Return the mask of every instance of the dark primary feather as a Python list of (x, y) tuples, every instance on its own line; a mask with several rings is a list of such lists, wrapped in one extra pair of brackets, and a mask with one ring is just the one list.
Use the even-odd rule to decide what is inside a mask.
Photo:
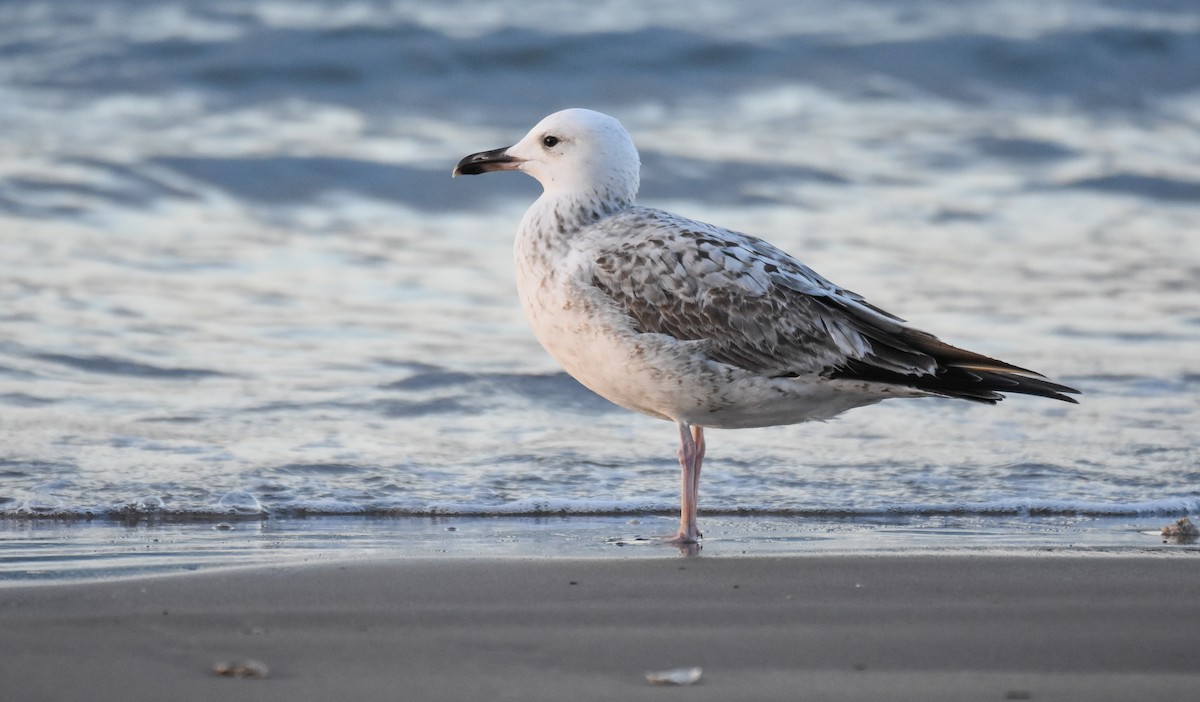
[[(864, 380), (905, 385), (941, 395), (993, 404), (1003, 398), (1003, 392), (1040, 396), (1076, 404), (1076, 400), (1062, 393), (1079, 393), (1075, 389), (1046, 380), (1040, 373), (947, 344), (929, 333), (906, 326), (884, 329), (872, 325), (869, 315), (863, 315), (853, 308), (845, 308), (845, 312), (856, 321), (858, 330), (872, 341), (872, 353), (863, 359), (850, 359), (824, 373), (827, 377)], [(930, 359), (936, 364), (932, 374), (913, 374), (897, 370), (896, 363), (879, 363), (880, 358), (898, 353), (903, 357), (915, 353)], [(837, 300), (822, 297), (823, 302), (836, 305)]]
[(1003, 399), (1002, 393), (1013, 393), (1039, 396), (1077, 404), (1076, 400), (1062, 393), (1078, 393), (1075, 389), (1049, 381), (1038, 373), (946, 344), (931, 335), (915, 330), (904, 336), (910, 347), (926, 354), (938, 364), (932, 375), (903, 374), (872, 364), (869, 359), (849, 359), (839, 367), (831, 369), (825, 373), (826, 377), (861, 380), (909, 386), (939, 395), (993, 404)]
[(597, 251), (592, 283), (632, 318), (639, 332), (668, 334), (678, 339), (704, 341), (707, 354), (714, 360), (770, 377), (818, 376), (901, 385), (944, 396), (995, 404), (1006, 392), (1036, 395), (1074, 403), (1064, 394), (1078, 391), (1049, 381), (1032, 371), (949, 345), (926, 333), (906, 326), (901, 319), (867, 303), (861, 296), (837, 286), (765, 241), (655, 210), (636, 206), (601, 221), (582, 232)]

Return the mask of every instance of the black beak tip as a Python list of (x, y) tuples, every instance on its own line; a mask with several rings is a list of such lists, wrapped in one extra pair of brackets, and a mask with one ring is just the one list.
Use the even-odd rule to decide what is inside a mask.
[(452, 172), (452, 177), (460, 175), (476, 175), (497, 170), (502, 170), (513, 167), (517, 160), (507, 154), (508, 146), (498, 149), (472, 154), (459, 161)]

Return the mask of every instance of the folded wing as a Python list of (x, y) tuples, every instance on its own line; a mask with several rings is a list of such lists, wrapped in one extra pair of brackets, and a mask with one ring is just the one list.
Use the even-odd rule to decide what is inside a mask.
[(932, 335), (906, 325), (903, 320), (867, 303), (861, 296), (833, 284), (782, 251), (758, 239), (640, 206), (600, 221), (582, 234), (590, 238), (589, 247), (600, 251), (594, 261), (592, 284), (623, 310), (640, 332), (665, 334), (681, 340), (701, 341), (711, 359), (769, 377), (815, 376), (900, 385), (939, 395), (990, 403), (1003, 399), (1002, 393), (1020, 393), (1076, 402), (1065, 394), (1078, 391), (1050, 381), (1032, 371), (946, 344)]

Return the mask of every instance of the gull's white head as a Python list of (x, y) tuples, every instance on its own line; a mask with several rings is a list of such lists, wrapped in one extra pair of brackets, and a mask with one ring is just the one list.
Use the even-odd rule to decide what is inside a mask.
[(640, 160), (631, 138), (619, 121), (612, 117), (592, 110), (573, 108), (554, 113), (546, 117), (513, 146), (469, 155), (461, 160), (454, 169), (453, 175), (471, 175), (500, 170), (520, 170), (540, 181), (547, 195), (572, 194), (593, 197), (629, 204), (633, 202), (639, 186)]

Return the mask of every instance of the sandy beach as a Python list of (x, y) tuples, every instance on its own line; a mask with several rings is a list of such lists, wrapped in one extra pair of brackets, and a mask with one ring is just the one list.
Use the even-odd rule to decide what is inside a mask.
[[(408, 700), (788, 700), (1137, 700), (1187, 698), (1200, 686), (1195, 633), (1200, 617), (1200, 561), (1190, 553), (1167, 556), (984, 556), (932, 555), (623, 559), (397, 559), (257, 567), (106, 581), (5, 586), (0, 591), (0, 673), (4, 699), (21, 700)], [(691, 687), (672, 689), (648, 685), (646, 671), (701, 666), (702, 679)], [(249, 661), (265, 665), (265, 678), (218, 676), (213, 666)]]

